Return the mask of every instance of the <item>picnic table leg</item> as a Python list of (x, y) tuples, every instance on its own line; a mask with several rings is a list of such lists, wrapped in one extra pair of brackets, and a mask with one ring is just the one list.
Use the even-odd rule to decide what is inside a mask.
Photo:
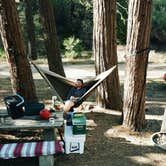
[[(40, 156), (39, 159), (39, 166), (54, 166), (55, 160), (54, 155), (48, 155), (46, 156)], [(55, 129), (45, 129), (43, 135), (44, 133), (44, 140), (46, 141), (50, 141), (55, 140)]]
[(45, 129), (43, 135), (44, 133), (44, 140), (47, 141), (52, 141), (56, 139), (55, 128), (50, 128), (52, 129)]
[(39, 159), (39, 166), (54, 166), (54, 164), (55, 160), (53, 155), (49, 155), (45, 156), (40, 156)]

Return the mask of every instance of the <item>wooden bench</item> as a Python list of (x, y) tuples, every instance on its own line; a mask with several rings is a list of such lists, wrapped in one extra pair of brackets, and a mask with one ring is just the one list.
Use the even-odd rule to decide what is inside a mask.
[[(1, 158), (6, 158), (29, 157), (33, 157), (33, 155), (34, 151), (32, 150), (36, 149), (34, 148), (30, 150), (33, 152), (26, 156), (22, 155), (22, 151), (26, 151), (25, 148), (26, 147), (34, 146), (38, 149), (42, 149), (42, 153), (38, 153), (38, 151), (36, 150), (35, 154), (34, 156), (38, 156), (39, 158), (39, 166), (54, 166), (55, 162), (55, 158), (54, 154), (60, 153), (57, 150), (58, 147), (62, 147), (59, 149), (63, 148), (61, 144), (56, 147), (55, 145), (59, 144), (60, 142), (55, 141), (56, 139), (56, 130), (57, 128), (61, 128), (61, 126), (63, 126), (64, 119), (63, 118), (63, 113), (62, 111), (58, 111), (57, 113), (56, 111), (56, 117), (54, 125), (47, 120), (42, 120), (39, 115), (35, 116), (24, 116), (23, 118), (12, 120), (5, 119), (3, 123), (1, 123), (0, 128), (0, 132), (3, 131), (7, 131), (9, 132), (25, 130), (29, 131), (36, 130), (36, 129), (43, 130), (43, 137), (44, 141), (40, 142), (34, 142), (34, 144), (29, 142), (25, 143), (19, 143), (5, 144), (1, 144), (0, 157)], [(49, 150), (44, 152), (45, 143), (46, 144), (52, 149), (53, 147), (54, 151), (49, 152)], [(10, 153), (5, 152), (7, 156), (9, 155), (9, 157), (4, 157), (4, 153), (5, 149), (10, 149)], [(21, 150), (17, 150), (18, 148), (19, 147), (24, 147), (23, 149)], [(63, 153), (63, 149), (59, 151)], [(10, 155), (11, 154), (15, 154), (14, 156)], [(21, 151), (21, 155), (19, 154), (20, 152)]]
[[(57, 140), (53, 141), (46, 141), (34, 142), (18, 143), (0, 144), (0, 159), (7, 159), (23, 157), (39, 157), (39, 165), (43, 165), (47, 162), (48, 163), (46, 156), (50, 156), (56, 154), (64, 153), (63, 143), (60, 141), (56, 141)], [(44, 159), (43, 157), (44, 155)], [(50, 157), (49, 158), (50, 160)]]

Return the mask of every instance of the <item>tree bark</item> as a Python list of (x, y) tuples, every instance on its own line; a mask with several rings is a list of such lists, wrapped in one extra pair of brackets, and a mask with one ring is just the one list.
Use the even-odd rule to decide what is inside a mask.
[(128, 19), (127, 37), (126, 56), (126, 75), (124, 85), (124, 107), (123, 105), (124, 114), (123, 125), (128, 127), (133, 130), (139, 130), (144, 127), (145, 123), (145, 94), (146, 78), (148, 59), (149, 50), (150, 30), (150, 25), (151, 11), (152, 1), (150, 0), (129, 0), (128, 13), (129, 14)]
[(36, 44), (35, 30), (35, 26), (33, 20), (33, 13), (32, 8), (33, 4), (33, 0), (25, 0), (25, 8), (26, 24), (26, 28), (28, 39), (28, 48), (30, 49), (29, 51), (30, 57), (32, 60), (36, 60), (37, 59)]
[(50, 70), (59, 74), (63, 76), (65, 76), (64, 70), (63, 67), (61, 58), (60, 53), (57, 36), (56, 26), (55, 21), (53, 9), (53, 7), (50, 1), (51, 0), (39, 0), (40, 12), (41, 18), (41, 22), (43, 26), (44, 30), (44, 35), (45, 43), (47, 54), (49, 68)]
[(16, 9), (15, 0), (5, 1), (7, 0), (0, 0), (0, 29), (1, 35), (3, 42), (4, 47), (7, 57), (8, 62), (10, 66), (12, 88), (14, 93), (18, 93), (23, 96), (26, 102), (37, 102), (37, 98), (36, 94), (35, 87), (32, 76), (32, 74), (29, 63), (27, 59), (25, 51), (20, 28), (20, 24), (18, 16)]
[[(93, 31), (93, 52), (95, 59), (96, 74), (98, 74), (106, 70), (115, 65), (117, 65), (117, 53), (116, 32), (116, 0), (94, 0), (93, 3), (93, 24), (94, 22)], [(118, 65), (116, 69), (100, 86), (99, 85), (97, 96), (97, 102), (100, 106), (113, 109), (120, 110), (122, 111), (122, 101), (120, 93), (120, 86), (118, 72)]]

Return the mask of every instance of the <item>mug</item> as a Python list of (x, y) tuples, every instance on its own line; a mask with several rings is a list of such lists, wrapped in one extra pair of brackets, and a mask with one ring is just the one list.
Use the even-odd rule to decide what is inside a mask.
[(54, 124), (55, 123), (55, 119), (53, 118), (49, 118), (49, 123)]

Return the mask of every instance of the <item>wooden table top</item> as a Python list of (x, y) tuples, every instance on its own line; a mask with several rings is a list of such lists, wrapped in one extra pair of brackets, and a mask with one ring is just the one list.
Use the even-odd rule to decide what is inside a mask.
[(8, 130), (12, 130), (27, 129), (46, 129), (53, 128), (57, 127), (57, 128), (62, 126), (64, 121), (63, 116), (63, 112), (61, 111), (56, 111), (55, 114), (56, 112), (56, 117), (54, 121), (54, 124), (52, 124), (48, 121), (50, 120), (42, 120), (39, 115), (33, 116), (25, 116), (21, 118), (17, 119), (5, 118), (4, 123), (0, 123), (0, 131)]

